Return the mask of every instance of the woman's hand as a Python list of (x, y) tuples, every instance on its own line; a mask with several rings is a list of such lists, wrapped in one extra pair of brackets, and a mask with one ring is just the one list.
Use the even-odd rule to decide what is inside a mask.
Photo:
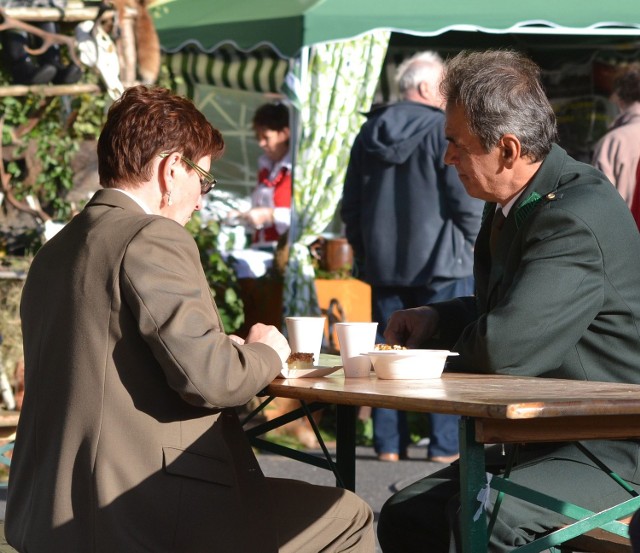
[(270, 207), (256, 207), (242, 214), (241, 217), (251, 226), (256, 229), (260, 229), (265, 226), (274, 225), (274, 209)]
[(241, 224), (243, 219), (243, 213), (238, 210), (233, 209), (229, 211), (226, 215), (224, 220), (224, 224), (231, 226), (235, 226)]
[(287, 339), (281, 334), (275, 326), (256, 323), (250, 329), (245, 342), (246, 344), (258, 342), (271, 346), (281, 358), (283, 363), (285, 363), (291, 352)]

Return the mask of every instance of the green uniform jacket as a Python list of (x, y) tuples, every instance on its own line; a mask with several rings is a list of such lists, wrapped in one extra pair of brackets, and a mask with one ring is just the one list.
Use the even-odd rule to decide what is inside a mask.
[(615, 189), (598, 170), (572, 159), (559, 146), (554, 146), (531, 182), (507, 217), (497, 245), (496, 260), (491, 260), (488, 243), (495, 204), (488, 204), (476, 245), (474, 272), (477, 298), (465, 298), (435, 305), (441, 316), (443, 336), (448, 336), (450, 345), (458, 338), (453, 349), (461, 353), (455, 365), (463, 371), (601, 381), (640, 383), (640, 236), (628, 208)]
[[(640, 235), (628, 208), (614, 187), (601, 172), (568, 156), (564, 150), (555, 144), (529, 185), (508, 215), (500, 235), (493, 262), (489, 252), (489, 237), (495, 204), (487, 204), (475, 251), (474, 269), (476, 296), (435, 304), (441, 318), (441, 335), (446, 345), (461, 354), (446, 370), (640, 384)], [(621, 476), (633, 482), (640, 482), (640, 443), (636, 441), (601, 441), (589, 441), (584, 445)], [(587, 462), (579, 451), (557, 442), (549, 451), (541, 444), (540, 458), (551, 456)], [(567, 486), (575, 486), (568, 467)]]

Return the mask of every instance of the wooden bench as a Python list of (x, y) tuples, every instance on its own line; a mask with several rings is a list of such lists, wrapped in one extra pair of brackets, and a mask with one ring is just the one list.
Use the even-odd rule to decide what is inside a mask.
[(603, 530), (597, 529), (577, 537), (567, 542), (561, 547), (561, 551), (588, 553), (632, 553), (632, 548), (629, 539), (607, 532)]
[[(616, 534), (600, 529), (596, 529), (565, 542), (560, 549), (562, 551), (588, 553), (633, 553), (629, 538), (625, 538)], [(630, 523), (631, 517), (628, 517), (619, 521), (628, 524)]]

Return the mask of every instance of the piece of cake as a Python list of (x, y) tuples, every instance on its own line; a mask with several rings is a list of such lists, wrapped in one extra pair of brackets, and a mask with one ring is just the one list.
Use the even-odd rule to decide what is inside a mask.
[(311, 353), (307, 353), (297, 352), (290, 354), (287, 360), (287, 365), (290, 370), (301, 369), (308, 369), (313, 368), (314, 359), (314, 355)]

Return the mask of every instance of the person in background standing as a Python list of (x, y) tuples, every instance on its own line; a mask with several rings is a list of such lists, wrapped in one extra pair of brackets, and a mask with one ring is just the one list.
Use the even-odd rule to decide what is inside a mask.
[(257, 142), (264, 153), (258, 160), (258, 182), (251, 195), (251, 206), (247, 211), (230, 210), (226, 216), (226, 223), (232, 225), (242, 225), (251, 236), (249, 247), (235, 248), (229, 252), (236, 274), (240, 279), (261, 277), (274, 267), (274, 261), (277, 270), (282, 270), (282, 259), (286, 259), (288, 230), (291, 223), (292, 167), (290, 149), (289, 109), (284, 103), (268, 103), (260, 106), (254, 114), (252, 124)]
[(593, 165), (604, 173), (617, 189), (627, 204), (631, 209), (636, 185), (636, 171), (640, 157), (640, 63), (634, 62), (623, 68), (614, 80), (612, 99), (620, 109), (620, 113), (613, 122), (609, 131), (600, 139), (596, 145), (593, 158)]
[[(443, 68), (442, 59), (432, 51), (413, 55), (399, 67), (396, 78), (402, 102), (378, 107), (370, 112), (353, 145), (344, 185), (341, 216), (346, 228), (346, 236), (354, 251), (357, 276), (372, 286), (372, 318), (378, 322), (378, 341), (382, 342), (386, 323), (393, 312), (474, 292), (472, 265), (474, 243), (479, 228), (483, 203), (467, 195), (454, 169), (445, 165), (444, 104), (439, 89)], [(380, 460), (395, 461), (404, 456), (410, 440), (406, 413), (385, 409), (373, 409), (374, 446)], [(458, 418), (450, 415), (430, 414), (429, 460), (450, 463), (458, 457)]]
[(258, 183), (251, 196), (251, 208), (243, 213), (231, 212), (229, 218), (238, 218), (253, 231), (251, 248), (267, 248), (274, 252), (277, 241), (288, 231), (291, 221), (292, 167), (290, 149), (289, 109), (282, 103), (266, 103), (257, 109), (253, 118), (253, 127), (258, 144), (264, 153), (258, 160)]

